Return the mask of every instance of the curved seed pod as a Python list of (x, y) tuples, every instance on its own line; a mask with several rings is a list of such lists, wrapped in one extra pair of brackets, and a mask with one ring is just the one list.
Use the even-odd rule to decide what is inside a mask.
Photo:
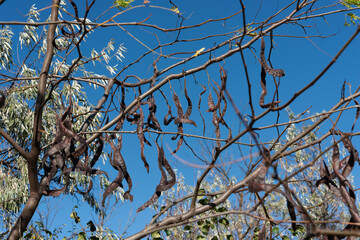
[(71, 138), (66, 137), (64, 140), (62, 139), (65, 134), (64, 131), (64, 129), (66, 129), (58, 115), (56, 113), (56, 122), (57, 124), (56, 129), (55, 143), (44, 155), (42, 161), (42, 166), (44, 169), (46, 161), (48, 157), (53, 155), (59, 153), (71, 145)]
[(105, 205), (105, 201), (108, 195), (112, 193), (114, 191), (119, 187), (123, 187), (122, 182), (122, 181), (124, 177), (121, 171), (119, 171), (117, 176), (106, 189), (103, 194), (102, 204), (103, 208)]
[(45, 164), (48, 157), (57, 153), (59, 153), (66, 148), (70, 146), (71, 140), (72, 139), (66, 138), (63, 141), (52, 146), (44, 155), (42, 161), (42, 166), (43, 168)]
[[(184, 78), (184, 91), (185, 97), (188, 103), (188, 107), (183, 117), (187, 119), (190, 117), (192, 110), (192, 102), (189, 96), (188, 96), (186, 84), (186, 80)], [(196, 127), (196, 124), (195, 125)]]
[(175, 92), (173, 92), (173, 99), (177, 109), (177, 118), (179, 118), (183, 116), (184, 115), (182, 106), (180, 102), (179, 98)]
[(124, 160), (121, 154), (122, 142), (122, 136), (120, 136), (118, 140), (118, 146), (116, 149), (119, 164), (123, 172), (125, 180), (126, 180), (129, 189), (124, 194), (124, 198), (126, 199), (130, 199), (128, 200), (133, 201), (133, 197), (130, 193), (130, 192), (132, 188), (132, 181), (130, 176), (127, 170), (127, 168)]
[[(175, 154), (180, 148), (181, 147), (184, 140), (183, 137), (183, 135), (180, 135), (180, 137), (177, 143), (177, 148), (170, 154)], [(179, 125), (178, 123), (178, 133), (183, 133), (183, 127), (181, 122)], [(179, 136), (179, 134), (176, 136), (171, 138), (172, 140), (176, 139), (177, 136)]]
[[(340, 157), (338, 145), (335, 143), (333, 146), (333, 153), (332, 157), (333, 163), (333, 168), (335, 173), (339, 180), (342, 184), (346, 182), (348, 182), (339, 172), (339, 155)], [(340, 191), (342, 190), (338, 187), (333, 187), (333, 185), (330, 185), (331, 188), (330, 188), (337, 197), (341, 199), (345, 204), (349, 204), (349, 202), (347, 200), (348, 194), (345, 193), (345, 191)]]
[(284, 70), (280, 69), (273, 69), (268, 65), (264, 55), (265, 46), (265, 42), (262, 36), (261, 40), (261, 44), (260, 61), (261, 65), (265, 70), (267, 73), (275, 77), (281, 77), (285, 76), (285, 74)]
[[(96, 174), (103, 174), (108, 178), (106, 172), (92, 168), (100, 156), (103, 150), (103, 142), (100, 136), (97, 142), (99, 146), (94, 154), (93, 158), (90, 163), (87, 153), (87, 148), (86, 139), (72, 130), (72, 121), (70, 120), (72, 112), (72, 103), (70, 97), (69, 105), (61, 117), (56, 114), (56, 133), (54, 143), (44, 155), (42, 161), (45, 174), (41, 181), (41, 184), (44, 188), (43, 195), (58, 196), (65, 191), (69, 183), (69, 173), (76, 171), (87, 176), (90, 176)], [(62, 171), (60, 176), (64, 175), (66, 183), (61, 189), (49, 190), (49, 185), (51, 181), (56, 175), (59, 169)], [(92, 189), (93, 183), (91, 179), (90, 180), (89, 185), (86, 191), (76, 190), (82, 194), (87, 194)], [(72, 167), (67, 167), (65, 160), (69, 158), (72, 162)], [(82, 145), (79, 150), (75, 150), (75, 143), (78, 142)], [(45, 162), (50, 156), (50, 166), (46, 166)], [(82, 161), (78, 158), (85, 153), (85, 161)]]
[(6, 97), (3, 91), (0, 90), (0, 108), (3, 108), (5, 104), (6, 100)]
[(168, 112), (166, 116), (165, 116), (163, 121), (164, 125), (169, 125), (173, 119), (174, 119), (176, 118), (172, 116), (168, 119), (167, 119), (170, 114), (171, 116), (171, 112)]
[[(275, 185), (273, 184), (265, 184), (265, 177), (271, 165), (271, 158), (269, 150), (263, 146), (262, 154), (264, 159), (258, 169), (259, 169), (258, 174), (248, 181), (248, 186), (249, 192), (258, 192), (262, 191), (267, 192), (273, 191), (277, 192), (281, 194), (286, 198), (287, 202), (287, 207), (292, 221), (296, 221), (296, 216), (295, 209), (301, 214), (304, 221), (308, 221), (310, 220), (306, 212), (293, 200), (292, 195), (292, 191), (290, 190), (286, 181), (283, 182), (284, 187), (285, 191), (278, 189), (273, 189)], [(296, 224), (294, 222), (291, 227), (296, 231)], [(310, 227), (308, 223), (306, 223), (306, 228), (308, 232)]]
[[(183, 123), (191, 124), (195, 126), (196, 127), (197, 126), (195, 122), (194, 121), (189, 119), (190, 116), (192, 111), (192, 103), (190, 98), (188, 95), (186, 85), (186, 80), (184, 80), (184, 93), (188, 103), (188, 107), (185, 113), (184, 115), (184, 113), (179, 99), (175, 92), (173, 92), (173, 99), (177, 109), (177, 117), (174, 121), (175, 125), (176, 123), (178, 127), (178, 133), (183, 133)], [(183, 136), (181, 135), (179, 141), (178, 139), (177, 147), (172, 154), (174, 154), (178, 151), (182, 144), (184, 140), (183, 141)], [(172, 137), (171, 139), (174, 140), (181, 134), (176, 134), (178, 135)]]
[[(218, 139), (222, 138), (221, 137), (219, 122), (219, 117), (217, 115), (216, 111), (213, 111), (213, 117), (212, 122), (215, 128), (215, 134), (217, 139)], [(218, 140), (216, 141), (216, 145), (219, 149), (221, 146), (221, 142)]]
[[(324, 160), (321, 162), (324, 163), (320, 165), (320, 175), (321, 179), (316, 182), (315, 186), (317, 187), (321, 184), (323, 183), (327, 185), (330, 189), (330, 187), (329, 185), (331, 184), (335, 186), (336, 186), (335, 184), (332, 180), (335, 176), (335, 174), (330, 174), (329, 170)], [(334, 177), (331, 176), (334, 175)]]
[(148, 142), (145, 138), (143, 130), (144, 119), (144, 115), (142, 110), (143, 109), (139, 108), (140, 112), (140, 116), (137, 122), (137, 130), (136, 128), (138, 138), (140, 143), (141, 153), (141, 158), (144, 163), (144, 165), (148, 173), (149, 173), (149, 165), (147, 162), (144, 152), (144, 144), (145, 142), (149, 143)]
[(76, 20), (77, 18), (78, 20), (78, 9), (76, 5), (73, 1), (74, 0), (69, 0), (69, 1), (71, 4), (74, 10)]
[[(176, 176), (173, 170), (167, 160), (165, 156), (163, 148), (159, 148), (158, 144), (156, 143), (158, 150), (158, 160), (159, 168), (161, 172), (161, 179), (159, 188), (156, 189), (159, 190), (164, 191), (170, 189), (176, 182)], [(163, 168), (165, 169), (171, 178), (170, 180), (167, 180), (167, 176)]]
[[(173, 99), (177, 109), (177, 119), (180, 119), (183, 115), (183, 110), (180, 102), (178, 97), (174, 91), (173, 95)], [(176, 150), (174, 150), (172, 154), (174, 154), (178, 151), (181, 146), (183, 142), (183, 137), (181, 134), (180, 137), (177, 143), (177, 147)], [(177, 125), (178, 127), (178, 133), (184, 133), (183, 132), (183, 125), (180, 121)], [(172, 137), (171, 139), (174, 140), (180, 135), (178, 134), (177, 135)]]
[[(78, 32), (75, 32), (73, 27), (71, 24), (67, 23), (66, 22), (64, 26), (61, 27), (61, 31), (63, 35), (59, 35), (54, 38), (52, 42), (53, 46), (58, 50), (60, 51), (67, 50), (71, 45), (74, 41), (75, 37), (79, 36), (81, 33), (82, 29), (82, 25), (80, 25), (80, 28)], [(70, 43), (67, 44), (69, 45), (64, 46), (60, 46), (56, 43), (56, 39), (59, 37), (63, 37), (67, 39), (70, 39)], [(78, 15), (78, 10), (76, 4), (71, 0), (69, 0), (69, 1), (73, 7), (75, 15), (75, 18), (78, 20), (76, 21), (80, 21)], [(71, 32), (67, 32), (65, 29), (65, 25), (69, 30), (70, 29)]]
[(67, 187), (67, 185), (63, 186), (62, 188), (58, 189), (51, 190), (47, 190), (45, 195), (50, 196), (56, 197), (60, 196), (64, 191), (65, 193), (65, 191)]
[[(168, 109), (166, 116), (165, 115), (163, 122), (165, 126), (166, 124), (166, 126), (171, 123), (172, 120), (176, 118), (172, 116), (171, 107), (169, 104), (169, 103), (165, 95), (161, 89), (159, 89), (160, 92), (164, 98), (166, 102)], [(170, 115), (171, 117), (168, 120), (168, 118)]]
[[(74, 28), (71, 24), (67, 23), (65, 23), (65, 25), (61, 27), (61, 31), (64, 36), (68, 38), (73, 38), (81, 35), (82, 27), (82, 25), (80, 25), (80, 29), (76, 32), (75, 32)], [(71, 32), (67, 32), (65, 29), (66, 26)]]
[(90, 163), (90, 167), (93, 167), (96, 163), (101, 155), (101, 154), (103, 151), (104, 143), (102, 139), (102, 137), (98, 137), (97, 140), (96, 145), (97, 143), (98, 147), (93, 157), (93, 158)]
[(185, 118), (178, 118), (174, 120), (175, 125), (176, 124), (185, 123), (190, 124), (194, 126), (197, 126), (195, 122), (193, 120)]
[[(156, 141), (155, 143), (158, 151), (158, 166), (161, 173), (161, 177), (160, 182), (157, 186), (155, 192), (151, 198), (140, 207), (137, 209), (137, 213), (143, 210), (152, 204), (161, 196), (161, 192), (168, 190), (176, 183), (176, 176), (173, 170), (165, 157), (164, 151), (162, 147), (160, 148)], [(164, 169), (166, 170), (169, 175), (170, 175), (171, 179), (169, 181), (167, 178), (166, 171), (165, 173)]]
[[(178, 109), (178, 114), (177, 118), (174, 121), (175, 124), (183, 123), (187, 123), (195, 126), (196, 128), (196, 123), (192, 120), (189, 119), (190, 116), (192, 111), (192, 102), (189, 96), (188, 95), (186, 85), (186, 80), (184, 80), (184, 93), (188, 103), (188, 107), (184, 115), (178, 115), (180, 114), (183, 112), (182, 109), (180, 102), (177, 96), (175, 97), (176, 93), (174, 96), (174, 100), (176, 105)], [(180, 112), (179, 110), (180, 107)]]
[(203, 90), (199, 95), (198, 110), (199, 113), (202, 119), (203, 125), (203, 135), (205, 135), (205, 120), (202, 114), (200, 109), (201, 105), (202, 96), (206, 91), (206, 87), (200, 84), (202, 86)]
[[(224, 120), (224, 118), (227, 108), (227, 100), (226, 100), (224, 92), (226, 88), (227, 79), (227, 75), (225, 70), (220, 66), (220, 70), (221, 86), (219, 90), (220, 96), (220, 101), (221, 99), (224, 103), (224, 106), (222, 110), (221, 110), (219, 122), (226, 126), (229, 130), (229, 128), (226, 124)], [(219, 109), (220, 107), (220, 102), (219, 104)]]
[(157, 192), (155, 192), (153, 196), (145, 203), (140, 207), (137, 209), (136, 213), (137, 213), (145, 209), (151, 205), (153, 203), (161, 196), (161, 192), (159, 191)]
[(211, 93), (211, 92), (210, 90), (208, 97), (208, 103), (209, 109), (205, 111), (208, 112), (212, 112), (216, 110), (217, 109), (214, 103)]
[[(352, 126), (351, 131), (353, 131), (356, 123), (360, 115), (360, 107), (357, 107), (356, 109), (356, 113), (354, 122)], [(353, 101), (354, 101), (356, 105), (360, 105), (359, 104), (354, 98)], [(1, 109), (1, 105), (0, 107)]]
[(155, 115), (157, 108), (156, 103), (155, 105), (155, 100), (152, 94), (150, 98), (149, 96), (148, 102), (149, 114), (147, 120), (147, 126), (154, 129), (154, 130), (158, 130), (161, 131), (161, 127), (160, 124)]
[(127, 182), (129, 189), (124, 194), (124, 199), (128, 199), (133, 202), (133, 197), (130, 193), (130, 192), (132, 188), (132, 181), (129, 174), (128, 174), (126, 165), (124, 160), (121, 154), (122, 142), (122, 137), (120, 136), (118, 141), (118, 145), (117, 148), (109, 137), (106, 137), (106, 139), (113, 151), (113, 155), (110, 159), (110, 163), (117, 171), (118, 169), (118, 175), (108, 187), (103, 194), (102, 206), (104, 206), (107, 196), (117, 189), (119, 187), (123, 187), (122, 182), (124, 178)]
[(264, 108), (268, 108), (273, 106), (281, 102), (279, 101), (275, 101), (270, 103), (264, 104), (265, 100), (265, 96), (267, 95), (266, 80), (266, 73), (264, 67), (261, 67), (261, 80), (260, 84), (262, 89), (261, 94), (259, 101), (259, 103), (260, 107)]
[[(281, 70), (282, 71), (284, 70), (279, 69), (272, 70), (274, 69), (272, 69), (268, 66), (264, 56), (265, 43), (263, 39), (262, 37), (261, 44), (260, 62), (261, 64), (261, 80), (260, 84), (262, 89), (261, 94), (259, 101), (260, 106), (263, 108), (268, 108), (273, 106), (276, 104), (280, 103), (280, 101), (273, 102), (266, 104), (264, 104), (265, 98), (266, 94), (267, 96), (266, 79), (266, 71), (271, 71), (269, 72), (275, 71), (275, 73)], [(285, 75), (284, 71), (282, 76)]]
[(262, 65), (261, 70), (261, 82), (260, 82), (262, 90), (261, 95), (259, 101), (260, 106), (263, 108), (267, 108), (268, 106), (268, 104), (265, 105), (264, 103), (265, 99), (264, 101), (266, 94), (267, 96), (266, 79), (266, 73), (264, 68)]
[(90, 180), (88, 188), (87, 187), (86, 191), (77, 190), (77, 192), (83, 195), (84, 195), (88, 194), (91, 190), (93, 186), (93, 182), (91, 178), (90, 179)]

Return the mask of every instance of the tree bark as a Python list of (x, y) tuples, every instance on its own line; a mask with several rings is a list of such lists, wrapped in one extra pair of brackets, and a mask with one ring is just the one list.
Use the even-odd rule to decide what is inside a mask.
[(39, 191), (38, 193), (30, 193), (30, 197), (26, 203), (24, 208), (20, 216), (11, 231), (8, 237), (8, 240), (16, 240), (20, 239), (33, 216), (41, 199), (42, 195)]
[[(41, 136), (39, 129), (41, 129), (42, 114), (44, 105), (47, 80), (48, 75), (54, 52), (54, 47), (52, 43), (55, 34), (56, 24), (50, 24), (47, 35), (47, 51), (39, 77), (38, 94), (34, 113), (33, 136), (31, 147), (31, 151), (26, 159), (28, 168), (28, 174), (30, 189), (30, 195), (17, 221), (13, 227), (8, 237), (8, 240), (17, 240), (21, 238), (33, 216), (37, 208), (42, 197), (42, 190), (38, 178), (38, 167), (37, 169), (39, 155), (41, 151), (41, 146), (40, 142)], [(55, 22), (58, 18), (58, 8), (60, 0), (53, 0), (51, 14), (51, 22)]]

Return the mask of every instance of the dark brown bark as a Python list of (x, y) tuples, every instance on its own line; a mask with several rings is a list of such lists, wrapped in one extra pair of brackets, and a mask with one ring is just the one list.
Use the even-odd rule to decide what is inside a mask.
[(20, 216), (11, 231), (8, 237), (8, 240), (16, 240), (20, 239), (25, 230), (33, 216), (36, 210), (41, 199), (42, 195), (40, 192), (32, 192), (34, 193), (30, 193), (30, 196)]

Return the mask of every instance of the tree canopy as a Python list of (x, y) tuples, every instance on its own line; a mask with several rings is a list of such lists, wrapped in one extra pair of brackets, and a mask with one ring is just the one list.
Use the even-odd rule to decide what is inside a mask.
[[(206, 1), (190, 2), (135, 0), (95, 1), (54, 0), (21, 6), (22, 1), (0, 1), (0, 10), (7, 18), (0, 21), (0, 106), (1, 110), (0, 209), (2, 221), (0, 237), (10, 239), (140, 239), (146, 237), (153, 239), (313, 239), (354, 239), (359, 236), (358, 177), (353, 172), (358, 170), (359, 156), (357, 151), (360, 86), (358, 82), (360, 61), (357, 57), (360, 27), (357, 23), (360, 0), (326, 1), (315, 0), (273, 1), (236, 1), (232, 2)], [(44, 207), (48, 199), (60, 200), (63, 196), (72, 210), (68, 219), (60, 217), (55, 228), (47, 229), (44, 218), (36, 219), (36, 211)], [(121, 233), (106, 223), (113, 210), (123, 208), (125, 213), (110, 219), (123, 220), (128, 214), (146, 220), (131, 231), (126, 226)], [(71, 222), (73, 226), (68, 235), (62, 225)], [(84, 214), (79, 209), (85, 207), (88, 212)], [(91, 218), (89, 211), (99, 218)]]

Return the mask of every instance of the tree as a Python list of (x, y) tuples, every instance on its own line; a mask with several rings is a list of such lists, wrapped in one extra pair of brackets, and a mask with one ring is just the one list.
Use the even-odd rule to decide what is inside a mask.
[[(351, 182), (351, 172), (359, 159), (354, 140), (357, 134), (355, 124), (360, 112), (356, 98), (360, 95), (357, 80), (334, 81), (325, 94), (315, 87), (325, 78), (332, 79), (329, 74), (339, 61), (351, 70), (352, 61), (340, 58), (358, 35), (360, 28), (354, 29), (360, 2), (352, 0), (329, 3), (313, 0), (265, 3), (254, 8), (240, 0), (237, 5), (211, 6), (207, 2), (199, 8), (207, 11), (223, 7), (231, 11), (228, 15), (216, 18), (192, 15), (185, 11), (196, 7), (196, 3), (185, 5), (171, 1), (158, 6), (147, 0), (140, 2), (120, 0), (108, 5), (98, 1), (67, 1), (53, 0), (50, 6), (32, 6), (26, 20), (2, 21), (0, 58), (3, 89), (0, 100), (2, 115), (0, 133), (2, 140), (0, 178), (2, 188), (0, 199), (4, 234), (9, 239), (18, 239), (24, 235), (42, 199), (68, 194), (80, 196), (103, 218), (105, 207), (114, 195), (127, 201), (134, 201), (133, 186), (142, 186), (146, 173), (159, 175), (160, 182), (153, 185), (154, 193), (137, 208), (138, 213), (151, 206), (158, 212), (144, 229), (125, 239), (140, 239), (149, 235), (155, 240), (167, 236), (176, 237), (226, 239), (251, 237), (260, 239), (287, 238), (292, 235), (310, 238), (338, 239), (360, 235), (357, 230), (360, 217), (357, 208), (355, 181)], [(313, 56), (300, 54), (305, 49), (291, 38), (307, 39), (319, 46), (331, 43), (331, 57), (325, 66), (309, 66)], [(200, 170), (193, 187), (187, 187), (174, 170), (170, 158)], [(144, 163), (133, 161), (137, 168), (144, 164), (143, 176), (134, 178), (125, 155), (132, 135), (137, 136), (137, 152), (134, 156)], [(90, 221), (75, 235), (81, 239), (98, 239), (102, 236), (95, 223)], [(324, 100), (325, 112), (311, 114), (307, 111), (318, 100), (304, 101), (306, 93)], [(342, 20), (345, 13), (348, 38), (338, 37), (334, 43), (334, 26)], [(135, 47), (125, 59), (126, 43), (135, 42), (146, 51), (138, 53)], [(298, 82), (286, 83), (287, 89), (282, 88), (279, 81), (292, 76)], [(208, 140), (207, 147), (197, 147), (198, 139)], [(183, 159), (184, 154), (191, 154), (199, 163)], [(296, 115), (289, 108), (297, 108), (301, 100), (301, 114)], [(346, 122), (355, 107), (355, 123)], [(159, 170), (155, 171), (149, 159), (157, 159)], [(71, 217), (78, 224), (79, 217), (74, 207)], [(320, 34), (316, 30), (320, 31), (331, 30), (330, 35)], [(5, 10), (10, 1), (5, 1), (0, 7)], [(334, 77), (343, 77), (346, 73), (339, 71)], [(163, 206), (157, 200), (165, 194)], [(230, 153), (237, 157), (233, 160), (226, 159)], [(177, 183), (177, 194), (170, 195)], [(327, 21), (331, 22), (327, 27), (319, 26)], [(271, 77), (275, 85), (266, 84)], [(274, 96), (268, 101), (268, 90)], [(107, 166), (101, 165), (99, 159), (103, 159)], [(116, 37), (114, 29), (122, 32)], [(127, 39), (123, 45), (118, 40)], [(284, 69), (274, 69), (273, 64)], [(94, 192), (102, 194), (98, 199)], [(36, 233), (36, 224), (31, 224)]]

